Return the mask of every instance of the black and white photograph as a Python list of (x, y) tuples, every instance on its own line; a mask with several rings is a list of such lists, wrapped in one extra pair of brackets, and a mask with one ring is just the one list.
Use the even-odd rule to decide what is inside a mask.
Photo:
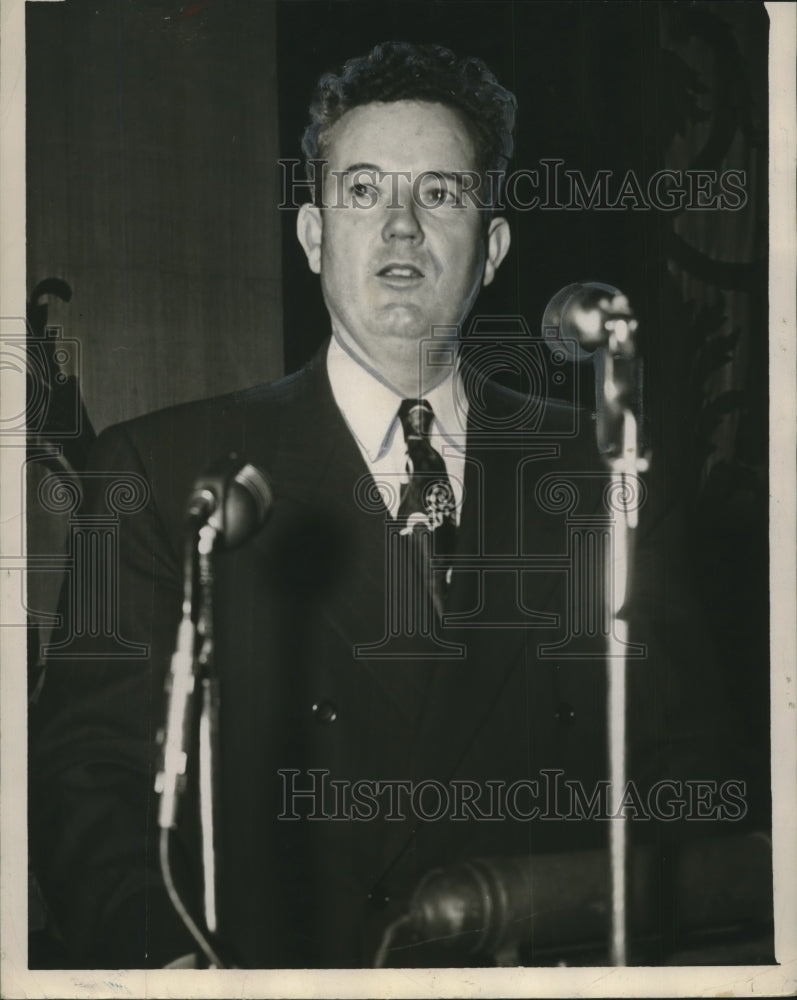
[(7, 5), (3, 22), (2, 492), (3, 554), (3, 996), (459, 996), (792, 995), (796, 989), (794, 591), (794, 6), (749, 2), (450, 0), (28, 0)]

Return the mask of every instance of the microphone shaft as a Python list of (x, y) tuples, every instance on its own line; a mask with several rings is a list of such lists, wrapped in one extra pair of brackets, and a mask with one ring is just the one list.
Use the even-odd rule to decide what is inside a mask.
[(168, 703), (166, 723), (163, 737), (162, 768), (156, 778), (155, 790), (160, 794), (158, 822), (161, 830), (176, 827), (178, 794), (185, 775), (192, 728), (189, 708), (195, 685), (194, 664), (195, 629), (190, 617), (184, 617), (179, 626), (176, 648), (171, 660), (168, 682)]

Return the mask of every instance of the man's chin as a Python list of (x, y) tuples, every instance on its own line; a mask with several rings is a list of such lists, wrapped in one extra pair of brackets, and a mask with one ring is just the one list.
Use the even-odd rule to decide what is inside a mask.
[(457, 339), (456, 326), (450, 322), (436, 317), (432, 318), (427, 314), (407, 306), (400, 309), (392, 309), (387, 316), (383, 316), (378, 324), (378, 330), (382, 341), (390, 340), (398, 344), (416, 345), (433, 337), (436, 341)]
[[(381, 332), (377, 357), (372, 356), (377, 352), (372, 352), (370, 366), (380, 372), (382, 379), (396, 391), (406, 397), (421, 396), (449, 374), (455, 356), (448, 350), (442, 356), (438, 350), (429, 351), (433, 327), (426, 327), (422, 329), (406, 330), (389, 329)], [(451, 346), (452, 339), (456, 343), (457, 337), (449, 338), (442, 334), (442, 327), (438, 327), (434, 339), (434, 346)], [(445, 332), (455, 328), (447, 327)]]

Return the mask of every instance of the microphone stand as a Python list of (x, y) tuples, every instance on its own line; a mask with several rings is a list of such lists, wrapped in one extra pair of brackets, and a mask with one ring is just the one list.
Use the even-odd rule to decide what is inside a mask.
[(614, 533), (612, 559), (607, 561), (604, 596), (607, 624), (606, 656), (607, 668), (607, 724), (610, 791), (609, 851), (611, 889), (610, 959), (613, 966), (625, 966), (627, 962), (627, 889), (628, 852), (627, 818), (621, 810), (626, 780), (626, 653), (628, 638), (628, 624), (625, 608), (629, 596), (634, 553), (635, 530), (637, 526), (637, 475), (648, 469), (648, 459), (640, 456), (637, 419), (630, 403), (634, 396), (636, 369), (633, 335), (637, 325), (630, 313), (609, 313), (602, 326), (608, 337), (603, 358), (602, 386), (604, 407), (598, 409), (598, 437), (610, 445), (604, 457), (611, 474), (608, 496), (617, 516)]
[[(159, 852), (161, 870), (167, 892), (176, 911), (204, 954), (210, 968), (224, 968), (224, 964), (205, 933), (195, 922), (184, 903), (174, 882), (169, 855), (169, 835), (176, 826), (179, 799), (184, 786), (193, 727), (191, 707), (198, 677), (201, 683), (202, 701), (199, 728), (199, 749), (200, 818), (204, 885), (204, 912), (207, 929), (212, 935), (217, 932), (215, 862), (213, 849), (216, 788), (215, 772), (218, 708), (217, 682), (213, 670), (212, 585), (213, 579), (211, 556), (217, 532), (215, 528), (206, 523), (198, 530), (189, 516), (189, 530), (184, 553), (184, 585), (182, 619), (179, 627), (176, 648), (171, 661), (167, 718), (163, 736), (162, 767), (156, 778), (155, 791), (160, 794), (158, 821), (160, 829)], [(195, 623), (194, 589), (195, 569), (200, 591)]]
[(198, 672), (201, 683), (201, 704), (198, 739), (200, 830), (204, 899), (205, 924), (211, 933), (216, 935), (218, 927), (216, 904), (217, 880), (215, 842), (215, 830), (218, 805), (218, 735), (219, 701), (218, 679), (215, 669), (213, 623), (213, 575), (212, 554), (218, 531), (208, 523), (200, 529), (198, 546), (199, 608), (197, 619), (197, 633), (201, 643), (197, 660)]
[[(207, 934), (218, 937), (215, 837), (218, 812), (219, 765), (219, 685), (214, 659), (213, 603), (214, 573), (212, 559), (216, 542), (223, 541), (227, 549), (241, 544), (265, 523), (274, 497), (264, 471), (231, 451), (200, 476), (189, 499), (184, 556), (184, 584), (181, 623), (167, 681), (168, 704), (166, 725), (161, 736), (162, 749), (161, 766), (155, 780), (155, 790), (160, 796), (158, 816), (160, 864), (167, 893), (178, 914), (204, 954), (211, 968), (225, 968)], [(193, 705), (197, 679), (201, 688), (198, 735), (199, 812), (203, 883), (203, 909), (206, 932), (197, 925), (183, 902), (173, 880), (168, 849), (170, 832), (176, 828), (179, 798), (185, 786), (189, 755), (196, 736)]]
[[(635, 352), (634, 337), (638, 324), (626, 297), (616, 288), (597, 281), (567, 285), (550, 300), (543, 318), (543, 333), (552, 348), (562, 349), (578, 360), (595, 351), (597, 430), (598, 447), (612, 476), (606, 498), (618, 516), (612, 536), (612, 558), (606, 561), (604, 596), (606, 635), (608, 756), (612, 812), (610, 820), (611, 920), (610, 948), (612, 964), (619, 966), (627, 964), (627, 825), (625, 816), (620, 814), (626, 779), (626, 669), (628, 628), (625, 607), (630, 591), (637, 512), (638, 474), (648, 469), (648, 459), (639, 455), (639, 436), (636, 416), (640, 371)], [(574, 343), (567, 349), (568, 338)]]

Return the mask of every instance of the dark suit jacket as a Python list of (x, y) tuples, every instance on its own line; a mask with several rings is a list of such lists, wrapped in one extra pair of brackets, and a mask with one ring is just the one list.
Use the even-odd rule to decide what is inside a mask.
[[(156, 867), (154, 778), (164, 683), (180, 611), (185, 502), (196, 476), (215, 458), (233, 450), (267, 471), (276, 496), (269, 521), (252, 541), (217, 558), (216, 627), (221, 696), (220, 923), (228, 957), (238, 965), (258, 967), (369, 965), (384, 925), (397, 916), (418, 878), (430, 868), (477, 855), (533, 854), (604, 844), (607, 824), (546, 816), (540, 819), (452, 817), (453, 807), (437, 817), (439, 786), (428, 786), (423, 802), (405, 799), (390, 819), (384, 797), (368, 819), (348, 819), (330, 781), (476, 782), (544, 781), (547, 768), (591, 791), (606, 774), (605, 688), (600, 629), (566, 566), (608, 509), (590, 420), (562, 404), (526, 400), (486, 383), (471, 409), (464, 505), (446, 624), (437, 628), (437, 642), (410, 636), (395, 659), (375, 656), (389, 631), (388, 517), (382, 504), (367, 497), (368, 470), (331, 397), (323, 353), (303, 371), (271, 385), (154, 414), (103, 432), (94, 451), (77, 535), (108, 509), (108, 473), (133, 474), (148, 497), (138, 512), (118, 514), (104, 579), (83, 590), (74, 572), (63, 597), (64, 625), (33, 721), (31, 845), (41, 881), (77, 966), (158, 966), (193, 948), (167, 902)], [(629, 775), (646, 787), (658, 777), (710, 777), (716, 773), (722, 714), (707, 710), (721, 694), (673, 596), (672, 547), (659, 564), (642, 538), (632, 619), (648, 654), (629, 666)], [(194, 905), (198, 904), (194, 786), (190, 781), (174, 849), (179, 878)], [(93, 600), (111, 628), (73, 626), (69, 606)], [(441, 643), (459, 644), (461, 655), (440, 659)], [(326, 799), (291, 794), (324, 785)], [(129, 656), (128, 642), (144, 644), (144, 655)], [(534, 557), (520, 571), (517, 557)]]

